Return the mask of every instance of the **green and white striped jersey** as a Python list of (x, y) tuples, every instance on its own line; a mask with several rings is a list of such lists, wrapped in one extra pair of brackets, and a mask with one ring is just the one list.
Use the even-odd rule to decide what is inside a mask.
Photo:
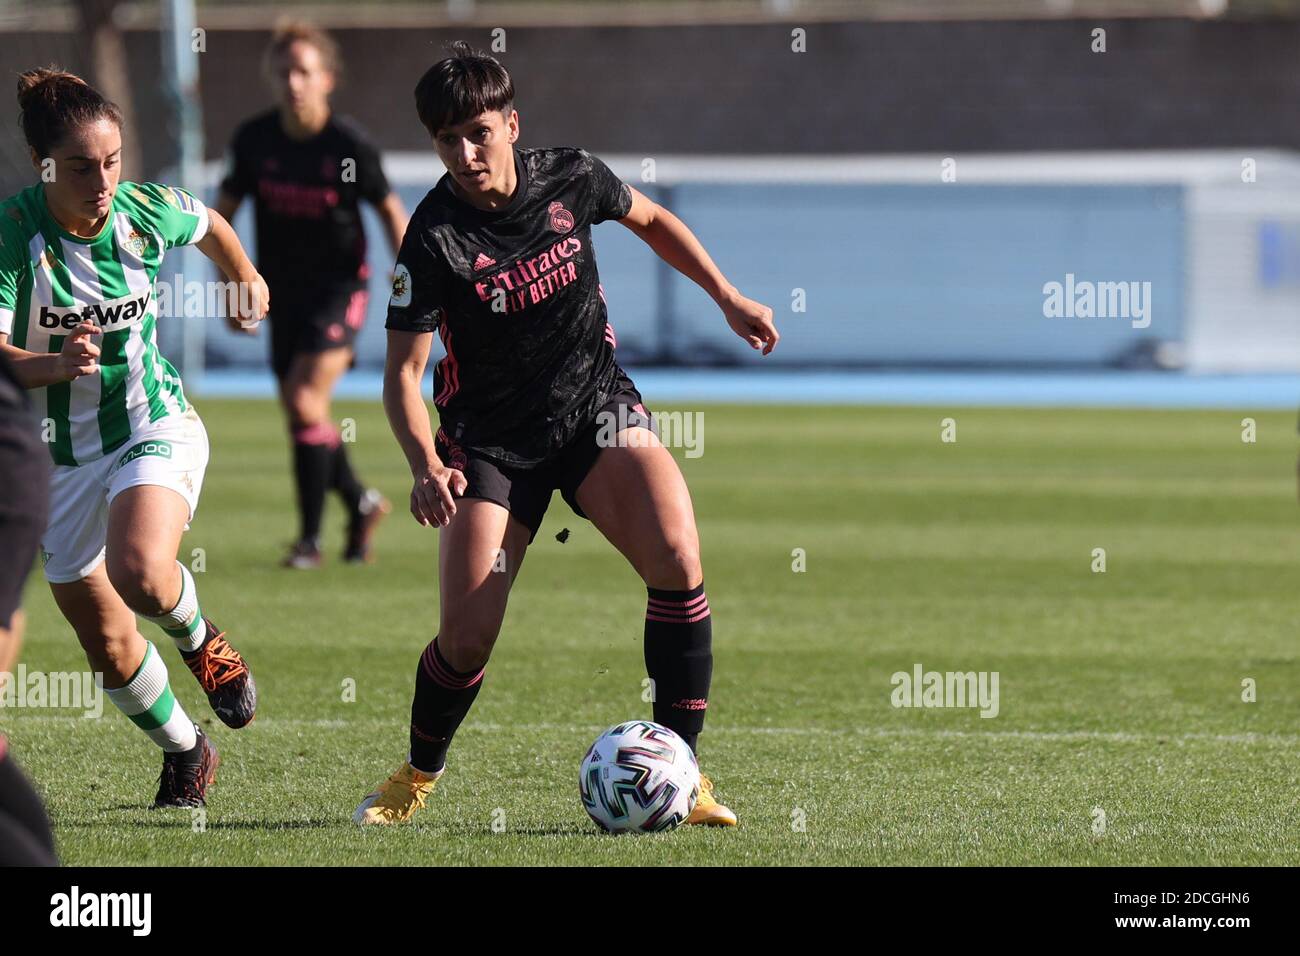
[(0, 203), (0, 333), (9, 333), (9, 344), (36, 353), (58, 353), (71, 329), (88, 317), (101, 327), (99, 373), (44, 387), (45, 417), (54, 424), (50, 448), (56, 465), (78, 465), (112, 453), (148, 424), (187, 410), (180, 377), (155, 344), (157, 313), (155, 281), (166, 250), (201, 240), (210, 228), (207, 208), (185, 190), (156, 184), (119, 183), (105, 225), (95, 238), (76, 237), (62, 228), (49, 213), (40, 183)]

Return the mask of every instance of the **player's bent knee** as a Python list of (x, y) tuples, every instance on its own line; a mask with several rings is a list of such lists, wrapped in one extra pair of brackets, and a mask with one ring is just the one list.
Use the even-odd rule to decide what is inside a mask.
[(647, 585), (651, 587), (674, 590), (686, 590), (696, 586), (702, 581), (702, 569), (698, 546), (683, 542), (678, 544), (670, 544), (655, 553), (642, 570), (642, 578)]
[(299, 384), (289, 386), (284, 394), (286, 412), (288, 416), (290, 429), (295, 430), (312, 427), (325, 421), (328, 403), (327, 398), (318, 394), (317, 390), (305, 385)]
[(320, 414), (316, 404), (309, 402), (291, 402), (288, 407), (289, 428), (292, 434), (315, 427), (323, 422), (324, 416)]
[(178, 596), (178, 574), (175, 559), (159, 559), (127, 546), (118, 554), (110, 556), (106, 564), (109, 581), (127, 606), (138, 614), (156, 616), (167, 613), (174, 607)]
[(478, 625), (458, 625), (453, 623), (440, 629), (438, 640), (439, 649), (449, 664), (456, 670), (462, 672), (474, 671), (486, 665), (499, 632), (499, 625), (494, 627)]
[(108, 686), (120, 686), (138, 668), (140, 652), (138, 633), (132, 620), (129, 625), (125, 622), (102, 623), (96, 626), (87, 625), (76, 629), (77, 637), (93, 670), (105, 675)]

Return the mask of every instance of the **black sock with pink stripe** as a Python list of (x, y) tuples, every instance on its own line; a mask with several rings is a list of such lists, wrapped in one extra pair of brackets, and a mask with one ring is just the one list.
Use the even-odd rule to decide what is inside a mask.
[(353, 471), (346, 451), (346, 444), (340, 441), (334, 450), (331, 474), (331, 487), (338, 492), (349, 512), (355, 515), (366, 490)]
[(457, 671), (448, 664), (438, 648), (438, 637), (434, 638), (422, 653), (417, 672), (416, 688), (412, 706), (410, 734), (410, 764), (423, 773), (435, 773), (443, 768), (448, 747), (455, 732), (468, 712), (481, 687), (484, 669), (468, 672)]
[(703, 583), (695, 588), (684, 591), (649, 588), (645, 627), (644, 654), (647, 672), (654, 684), (653, 720), (679, 733), (694, 750), (705, 720), (713, 663), (711, 617)]
[(314, 541), (319, 539), (324, 505), (327, 489), (331, 483), (335, 450), (338, 444), (338, 434), (329, 423), (322, 423), (293, 430), (293, 458), (300, 518), (300, 541)]

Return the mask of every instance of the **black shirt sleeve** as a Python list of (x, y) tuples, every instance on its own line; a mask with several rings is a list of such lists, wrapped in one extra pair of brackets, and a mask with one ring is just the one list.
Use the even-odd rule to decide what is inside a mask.
[(418, 332), (434, 332), (441, 318), (446, 284), (446, 269), (441, 256), (426, 240), (425, 230), (413, 223), (407, 228), (395, 265), (392, 293), (390, 297), (385, 327), (390, 330)]
[(220, 185), (220, 190), (236, 198), (242, 198), (255, 190), (255, 179), (252, 162), (248, 147), (249, 133), (247, 125), (236, 130), (227, 152), (226, 165), (226, 173)]
[(588, 188), (592, 224), (624, 218), (631, 210), (632, 198), (630, 188), (615, 176), (606, 164), (595, 156), (583, 150), (583, 156), (589, 159), (590, 167)]

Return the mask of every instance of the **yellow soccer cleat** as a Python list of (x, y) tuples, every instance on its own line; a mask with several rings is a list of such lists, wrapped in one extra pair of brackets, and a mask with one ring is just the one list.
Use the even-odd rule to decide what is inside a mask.
[(694, 808), (685, 821), (689, 825), (728, 826), (737, 826), (737, 816), (727, 807), (719, 803), (713, 795), (714, 785), (708, 777), (700, 774), (700, 792)]
[(424, 807), (426, 802), (444, 771), (429, 776), (413, 768), (408, 761), (377, 788), (365, 797), (354, 813), (353, 822), (362, 825), (385, 825), (409, 821), (416, 811)]

